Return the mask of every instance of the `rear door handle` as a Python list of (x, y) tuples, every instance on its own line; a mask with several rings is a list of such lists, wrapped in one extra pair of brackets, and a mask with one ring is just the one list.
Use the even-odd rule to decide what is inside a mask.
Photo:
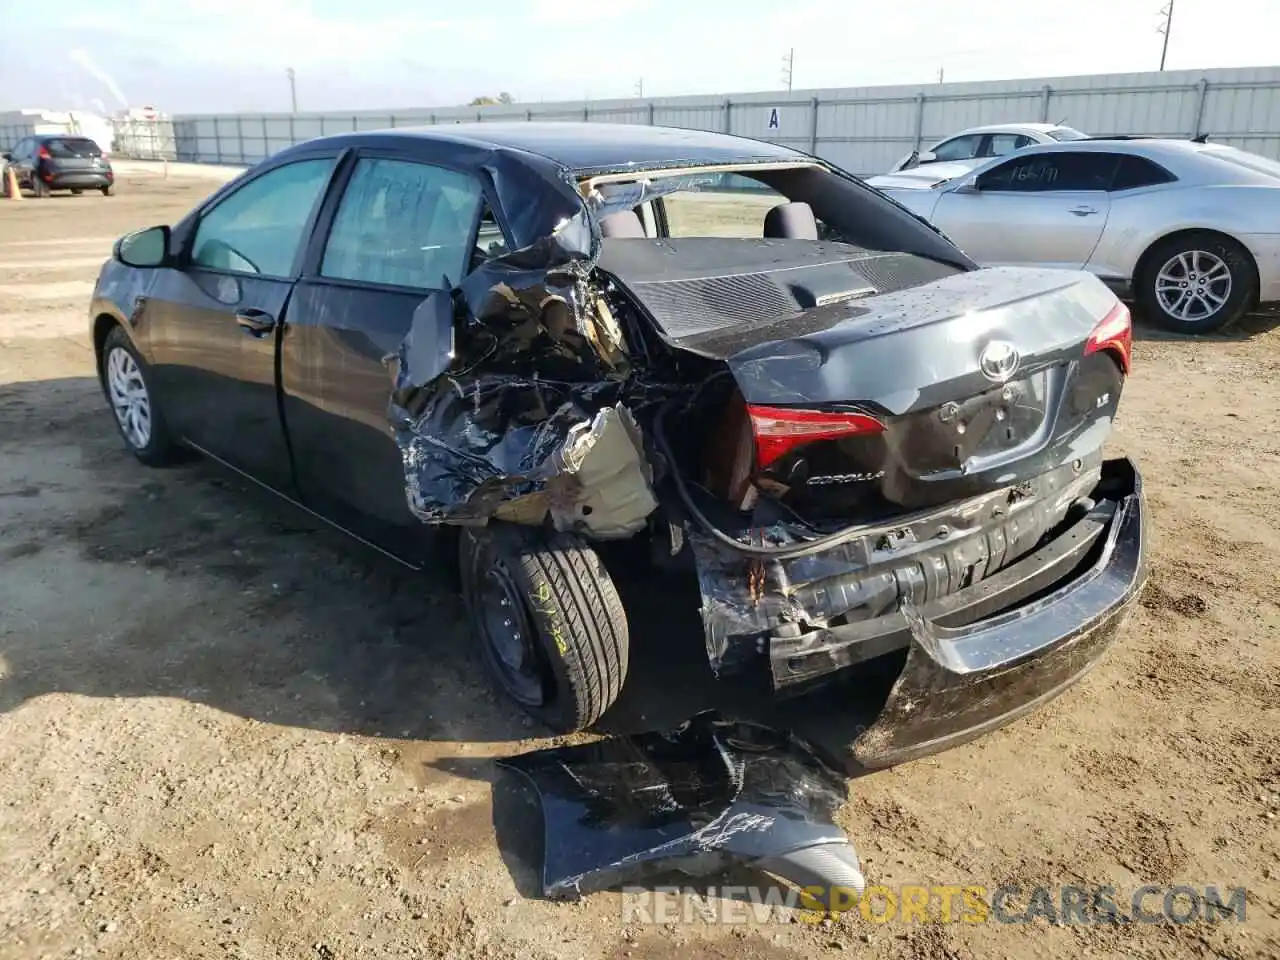
[(1077, 216), (1086, 216), (1098, 213), (1096, 208), (1088, 206), (1078, 206), (1076, 207), (1070, 208), (1069, 212)]
[(260, 337), (270, 332), (274, 329), (276, 321), (272, 315), (264, 311), (250, 308), (236, 313), (235, 318), (238, 325), (252, 335)]

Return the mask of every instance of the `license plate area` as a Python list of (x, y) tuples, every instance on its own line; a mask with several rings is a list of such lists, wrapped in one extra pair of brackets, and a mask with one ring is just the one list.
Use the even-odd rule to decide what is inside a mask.
[(1044, 369), (962, 400), (949, 401), (934, 408), (914, 414), (893, 424), (903, 461), (916, 476), (956, 471), (972, 472), (982, 460), (1003, 456), (1039, 439), (1045, 427), (1052, 394), (1051, 369)]

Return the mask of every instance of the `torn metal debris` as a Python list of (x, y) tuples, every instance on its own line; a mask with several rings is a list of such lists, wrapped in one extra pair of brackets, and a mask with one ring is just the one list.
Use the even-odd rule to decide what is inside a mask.
[(589, 744), (536, 751), (499, 761), (526, 776), (540, 795), (545, 833), (543, 888), (546, 897), (570, 898), (626, 882), (638, 882), (672, 870), (703, 877), (734, 864), (753, 866), (803, 887), (820, 903), (863, 892), (864, 878), (854, 848), (832, 818), (848, 796), (845, 782), (810, 746), (792, 735), (754, 724), (723, 720), (710, 713), (696, 716), (675, 731), (610, 738)]

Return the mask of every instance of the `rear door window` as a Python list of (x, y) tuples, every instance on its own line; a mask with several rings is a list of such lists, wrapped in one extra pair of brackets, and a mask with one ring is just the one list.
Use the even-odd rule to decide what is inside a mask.
[[(391, 159), (361, 158), (357, 164), (339, 206), (325, 249), (320, 273), (326, 277), (426, 290), (441, 289), (458, 283), (476, 255), (477, 227), (484, 199), (480, 183), (470, 175), (424, 163)], [(491, 229), (485, 239), (485, 255), (497, 255), (504, 247), (491, 245), (501, 238), (501, 229)]]
[(95, 142), (87, 138), (54, 138), (45, 142), (49, 152), (54, 159), (84, 159), (101, 157), (102, 151)]
[(1025, 135), (1011, 134), (991, 134), (983, 156), (1001, 156), (1009, 154), (1033, 144), (1032, 138)]
[(665, 215), (668, 237), (705, 237), (762, 238), (765, 216), (772, 207), (786, 202), (787, 198), (757, 181), (739, 174), (729, 173), (689, 179), (688, 188), (665, 194), (658, 200)]
[(250, 181), (222, 199), (201, 218), (194, 241), (192, 258), (195, 265), (226, 272), (256, 274), (273, 277), (289, 277), (304, 232), (331, 174), (335, 160), (330, 157), (297, 161), (274, 169)]
[(1121, 191), (1171, 182), (1176, 179), (1171, 173), (1155, 163), (1145, 158), (1131, 155), (1126, 155), (1121, 158), (1111, 189), (1113, 191)]

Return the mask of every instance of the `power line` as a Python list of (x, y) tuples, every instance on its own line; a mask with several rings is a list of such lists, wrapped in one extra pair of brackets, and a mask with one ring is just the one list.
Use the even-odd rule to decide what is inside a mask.
[(1164, 72), (1169, 41), (1174, 10), (1174, 0), (1168, 0), (1167, 5), (1159, 11), (1165, 18), (1163, 25), (1157, 28), (1157, 32), (1164, 35), (1159, 70)]

